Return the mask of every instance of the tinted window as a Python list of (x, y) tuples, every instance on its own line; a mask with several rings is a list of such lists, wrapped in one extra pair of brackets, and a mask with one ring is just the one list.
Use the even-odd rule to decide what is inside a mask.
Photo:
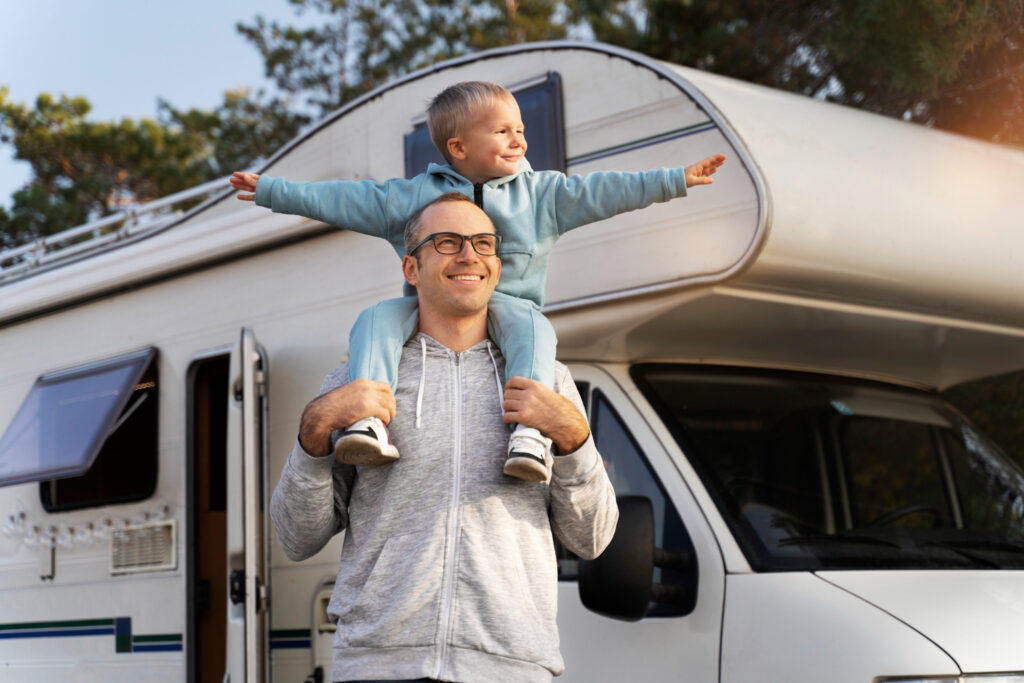
[(634, 378), (680, 444), (754, 567), (764, 571), (829, 568), (1024, 568), (1024, 473), (998, 448), (934, 395), (869, 382), (794, 373), (662, 365), (640, 365), (633, 368)]
[[(79, 476), (90, 468), (107, 438), (119, 423), (119, 417), (127, 410), (134, 410), (135, 388), (155, 356), (155, 349), (148, 350), (89, 366), (45, 374), (38, 379), (0, 440), (0, 484), (4, 485), (45, 479)], [(143, 401), (150, 394), (141, 394)]]
[[(566, 168), (561, 80), (557, 73), (550, 73), (544, 81), (513, 92), (521, 111), (528, 145), (527, 157), (534, 170), (558, 170), (564, 172)], [(407, 179), (424, 172), (430, 163), (446, 163), (430, 139), (429, 132), (425, 122), (417, 125), (412, 132), (405, 136), (405, 171)]]
[(141, 376), (125, 389), (128, 399), (123, 409), (116, 414), (117, 418), (107, 430), (91, 465), (82, 475), (44, 481), (40, 485), (40, 495), (43, 506), (48, 512), (143, 500), (151, 496), (156, 487), (158, 470), (158, 381), (156, 360), (150, 357)]
[[(630, 495), (645, 496), (651, 500), (654, 511), (656, 547), (672, 551), (686, 551), (693, 557), (692, 544), (677, 512), (632, 434), (611, 403), (599, 389), (592, 391), (591, 425), (596, 445), (603, 459), (610, 480), (617, 496)], [(574, 580), (578, 579), (578, 557), (559, 546), (560, 580)], [(669, 616), (688, 612), (689, 608), (655, 603), (647, 616)], [(656, 568), (653, 580), (657, 583), (673, 583), (678, 577), (675, 571)]]

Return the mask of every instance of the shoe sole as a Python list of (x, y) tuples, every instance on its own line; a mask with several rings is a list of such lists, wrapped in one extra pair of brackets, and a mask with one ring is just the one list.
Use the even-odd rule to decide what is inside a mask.
[(547, 481), (548, 477), (547, 468), (538, 461), (532, 458), (520, 457), (513, 457), (506, 460), (503, 470), (506, 475), (523, 480), (531, 482), (542, 482)]
[(337, 442), (334, 453), (336, 461), (343, 464), (372, 467), (391, 463), (399, 459), (398, 450), (392, 445), (387, 446), (382, 452), (378, 441), (369, 437), (355, 436), (350, 436)]

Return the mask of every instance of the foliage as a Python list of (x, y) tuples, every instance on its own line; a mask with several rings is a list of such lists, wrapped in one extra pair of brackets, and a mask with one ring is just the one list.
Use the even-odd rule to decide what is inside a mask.
[(9, 101), (7, 89), (0, 89), (0, 142), (14, 147), (15, 157), (32, 165), (32, 178), (28, 184), (14, 193), (10, 210), (0, 209), (0, 245), (9, 246), (30, 241), (114, 213), (128, 204), (144, 202), (173, 193), (251, 165), (254, 159), (268, 154), (291, 138), (306, 118), (289, 113), (278, 99), (265, 104), (242, 93), (226, 93), (223, 105), (213, 112), (179, 111), (161, 101), (158, 119), (94, 122), (87, 118), (92, 106), (85, 97), (39, 95), (33, 107)]
[(266, 73), (283, 96), (267, 100), (264, 94), (226, 93), (224, 103), (213, 111), (181, 110), (161, 101), (156, 119), (89, 122), (89, 102), (82, 97), (40, 95), (33, 107), (8, 102), (6, 90), (0, 89), (0, 143), (13, 146), (16, 157), (32, 164), (32, 182), (15, 193), (10, 211), (0, 207), (0, 245), (26, 241), (113, 212), (127, 202), (140, 202), (179, 190), (265, 159), (313, 117), (320, 117), (389, 80), (441, 60), (484, 49), (529, 41), (589, 36), (662, 59), (994, 141), (1024, 145), (1024, 0), (550, 0), (289, 0), (299, 18), (313, 16), (306, 26), (284, 25), (258, 17), (237, 29), (264, 57)]
[(391, 79), (448, 58), (513, 43), (564, 38), (567, 34), (566, 25), (558, 19), (559, 4), (550, 0), (487, 0), (471, 2), (466, 0), (289, 0), (300, 16), (309, 10), (321, 14), (314, 27), (301, 28), (268, 23), (258, 15), (252, 24), (238, 24), (238, 29), (264, 57), (267, 75), (281, 91), (304, 99), (303, 104), (321, 116)]
[(962, 384), (944, 392), (942, 396), (965, 414), (998, 444), (1002, 447), (1017, 464), (1024, 468), (1024, 372), (1017, 372)]
[(648, 0), (643, 3), (643, 22), (635, 21), (635, 2), (619, 0), (577, 0), (575, 18), (589, 24), (596, 37), (660, 58), (779, 88), (994, 141), (1024, 145), (1024, 0), (818, 0), (814, 2), (803, 0)]

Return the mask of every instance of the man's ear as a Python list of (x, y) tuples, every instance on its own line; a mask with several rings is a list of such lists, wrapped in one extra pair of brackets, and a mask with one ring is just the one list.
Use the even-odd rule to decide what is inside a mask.
[(446, 148), (450, 157), (454, 159), (463, 160), (467, 157), (462, 139), (458, 137), (448, 138), (446, 144)]
[(418, 264), (414, 256), (407, 255), (403, 257), (402, 266), (403, 274), (407, 282), (414, 287), (418, 286)]

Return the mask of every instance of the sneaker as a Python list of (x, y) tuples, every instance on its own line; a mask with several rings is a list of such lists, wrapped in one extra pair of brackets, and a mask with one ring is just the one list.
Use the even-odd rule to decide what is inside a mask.
[(400, 455), (392, 442), (387, 428), (379, 418), (369, 417), (358, 420), (341, 433), (334, 446), (334, 456), (339, 463), (364, 466), (375, 466), (390, 463), (398, 459)]
[(510, 438), (508, 448), (508, 456), (503, 469), (504, 473), (510, 476), (530, 482), (543, 482), (548, 480), (550, 475), (546, 459), (546, 452), (552, 442), (535, 429), (518, 425)]

